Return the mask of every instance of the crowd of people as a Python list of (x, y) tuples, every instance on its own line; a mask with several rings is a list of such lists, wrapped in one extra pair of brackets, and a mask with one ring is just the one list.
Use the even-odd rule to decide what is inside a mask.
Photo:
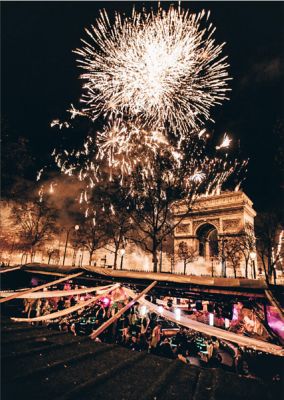
[[(243, 375), (252, 377), (243, 352), (236, 346), (226, 346), (225, 342), (214, 337), (210, 337), (167, 321), (154, 313), (147, 312), (146, 307), (135, 303), (109, 326), (98, 335), (95, 340), (108, 343), (115, 343), (137, 352), (145, 351), (149, 353), (172, 359), (177, 359), (185, 363), (214, 368), (219, 367)], [(131, 299), (127, 298), (115, 300), (112, 296), (105, 296), (95, 303), (67, 314), (59, 318), (38, 322), (31, 322), (35, 324), (44, 324), (52, 329), (57, 329), (64, 332), (70, 332), (74, 335), (91, 335), (108, 320), (120, 311)], [(75, 306), (83, 298), (78, 295), (71, 295), (57, 298), (53, 297), (41, 299), (25, 299), (23, 313), (29, 318), (43, 316)], [(66, 286), (58, 289), (71, 289)], [(229, 358), (232, 363), (227, 363)], [(222, 360), (225, 354), (226, 360)]]
[[(190, 364), (193, 357), (198, 358), (200, 365), (205, 366), (217, 367), (222, 365), (222, 358), (219, 352), (220, 342), (215, 338), (206, 339), (200, 334), (178, 326), (172, 323), (168, 323), (162, 318), (153, 313), (145, 312), (142, 313), (141, 306), (137, 303), (133, 305), (97, 337), (96, 340), (108, 343), (116, 343), (128, 348), (133, 351), (143, 351), (172, 359), (177, 358), (186, 364)], [(58, 329), (65, 332), (71, 332), (75, 335), (90, 335), (106, 321), (113, 316), (127, 304), (128, 300), (110, 302), (107, 296), (94, 305), (78, 310), (60, 318), (49, 320), (42, 322), (32, 322), (35, 324), (45, 324), (51, 328)], [(23, 313), (29, 318), (43, 316), (55, 312), (63, 310), (77, 304), (80, 299), (79, 296), (65, 296), (67, 297), (39, 299), (25, 299)]]

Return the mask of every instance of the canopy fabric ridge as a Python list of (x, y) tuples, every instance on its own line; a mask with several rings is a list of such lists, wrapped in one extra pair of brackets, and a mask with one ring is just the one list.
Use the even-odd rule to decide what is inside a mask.
[(119, 283), (114, 285), (106, 289), (101, 291), (101, 293), (94, 297), (86, 301), (82, 302), (70, 307), (60, 311), (37, 317), (31, 318), (17, 318), (13, 317), (10, 319), (16, 322), (34, 322), (45, 321), (59, 318), (72, 313), (85, 307), (88, 306), (93, 303), (98, 301), (99, 299), (113, 290), (119, 287)]
[[(252, 348), (255, 350), (263, 351), (269, 353), (280, 356), (284, 356), (284, 349), (283, 347), (266, 342), (260, 340), (247, 337), (231, 332), (199, 322), (182, 315), (178, 319), (175, 314), (175, 313), (165, 309), (164, 308), (162, 314), (159, 310), (159, 306), (152, 303), (146, 300), (144, 296), (136, 300), (141, 304), (146, 306), (149, 310), (149, 311), (161, 316), (177, 324), (202, 333), (206, 334), (210, 336), (215, 336), (220, 338), (231, 342), (236, 343), (241, 346)], [(128, 296), (134, 299), (137, 295), (132, 289), (124, 288)]]
[(51, 286), (74, 278), (79, 276), (82, 275), (82, 272), (79, 272), (79, 273), (68, 275), (64, 277), (48, 283), (31, 288), (23, 292), (18, 292), (11, 295), (5, 298), (1, 298), (0, 301), (0, 303), (6, 302), (14, 299), (20, 297), (18, 296), (34, 292)]
[[(63, 297), (91, 293), (96, 291), (98, 293), (102, 290), (106, 289), (113, 286), (114, 285), (105, 285), (107, 286), (102, 286), (87, 288), (78, 289), (70, 290), (59, 290), (45, 291), (35, 292), (23, 294), (17, 297), (17, 298), (24, 299), (37, 299), (44, 298)], [(15, 291), (3, 292), (4, 291), (0, 292), (0, 297), (8, 297), (16, 293), (21, 293), (21, 291)]]
[(266, 289), (267, 287), (266, 281), (261, 280), (257, 280), (241, 278), (228, 278), (214, 277), (200, 276), (202, 277), (194, 276), (190, 276), (166, 273), (141, 272), (139, 271), (114, 270), (90, 266), (82, 266), (81, 269), (104, 276), (116, 278), (139, 279), (154, 281), (154, 280), (159, 281), (175, 283), (192, 284), (196, 285), (221, 287), (230, 288)]
[(4, 274), (5, 273), (10, 272), (21, 269), (21, 266), (13, 266), (15, 267), (5, 268), (0, 268), (0, 274)]
[(282, 308), (280, 304), (275, 297), (271, 291), (272, 290), (265, 290), (265, 294), (267, 298), (274, 307), (276, 307), (277, 310), (282, 320), (283, 322), (284, 320), (284, 313)]

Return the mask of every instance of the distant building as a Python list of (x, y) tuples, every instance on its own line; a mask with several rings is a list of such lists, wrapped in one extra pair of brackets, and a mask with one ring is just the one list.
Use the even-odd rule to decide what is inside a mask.
[[(189, 265), (189, 273), (210, 275), (214, 267), (214, 274), (219, 276), (223, 274), (222, 267), (222, 262), (220, 258), (224, 241), (230, 237), (235, 237), (249, 225), (254, 232), (254, 219), (256, 215), (252, 202), (245, 193), (240, 191), (236, 192), (224, 192), (219, 195), (199, 198), (194, 204), (191, 211), (187, 212), (186, 206), (182, 202), (175, 207), (175, 219), (183, 217), (182, 221), (175, 230), (174, 239), (175, 259), (177, 259), (178, 248), (180, 243), (185, 242), (191, 248), (195, 250), (196, 260), (192, 266), (192, 272)], [(239, 274), (245, 276), (242, 272), (243, 262), (241, 262)], [(229, 262), (227, 268), (227, 273), (231, 274)], [(176, 265), (178, 269), (178, 261)]]

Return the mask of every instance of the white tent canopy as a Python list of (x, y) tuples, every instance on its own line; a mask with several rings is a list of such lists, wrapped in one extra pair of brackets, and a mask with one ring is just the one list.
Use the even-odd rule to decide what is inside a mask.
[[(89, 288), (85, 288), (70, 290), (47, 290), (38, 292), (26, 293), (22, 295), (20, 295), (16, 298), (25, 299), (32, 299), (47, 298), (62, 297), (71, 296), (96, 292), (98, 293), (103, 290), (113, 286), (114, 285), (106, 285), (108, 286), (93, 287)], [(16, 293), (20, 293), (20, 291), (1, 291), (0, 293), (0, 297), (8, 297)], [(26, 292), (26, 289), (22, 290)]]
[[(266, 342), (260, 340), (247, 337), (215, 327), (193, 320), (188, 317), (181, 314), (179, 318), (175, 313), (165, 309), (161, 312), (160, 306), (154, 304), (146, 300), (145, 297), (142, 297), (137, 301), (141, 304), (145, 305), (149, 311), (161, 316), (168, 320), (180, 325), (188, 328), (205, 334), (211, 336), (215, 336), (220, 338), (231, 342), (236, 343), (240, 346), (246, 347), (280, 356), (284, 356), (284, 351), (283, 347)], [(134, 291), (130, 289), (124, 288), (129, 297), (135, 297), (136, 295)]]
[(14, 321), (19, 322), (35, 322), (51, 320), (63, 317), (81, 309), (82, 309), (96, 302), (102, 297), (119, 287), (119, 283), (111, 286), (106, 289), (99, 291), (97, 291), (101, 293), (96, 296), (86, 301), (79, 302), (79, 303), (75, 305), (62, 310), (57, 312), (51, 313), (47, 315), (43, 315), (38, 317), (30, 318), (10, 318)]

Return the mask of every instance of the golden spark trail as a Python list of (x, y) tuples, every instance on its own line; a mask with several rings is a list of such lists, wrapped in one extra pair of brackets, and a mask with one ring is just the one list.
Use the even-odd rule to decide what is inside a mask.
[(82, 39), (83, 46), (74, 51), (79, 55), (78, 64), (86, 71), (81, 77), (84, 82), (83, 106), (82, 110), (71, 109), (72, 117), (84, 114), (94, 120), (100, 115), (114, 119), (118, 116), (138, 121), (141, 127), (151, 126), (152, 130), (168, 124), (170, 130), (178, 136), (184, 136), (193, 129), (197, 129), (205, 121), (210, 119), (210, 109), (227, 98), (229, 76), (227, 70), (226, 56), (222, 56), (224, 44), (216, 44), (213, 36), (215, 29), (212, 24), (206, 26), (209, 15), (204, 10), (198, 14), (192, 14), (188, 11), (172, 6), (166, 11), (159, 7), (156, 12), (133, 12), (132, 17), (125, 17), (117, 13), (112, 24), (105, 10), (101, 12), (91, 29), (86, 29), (88, 40)]

